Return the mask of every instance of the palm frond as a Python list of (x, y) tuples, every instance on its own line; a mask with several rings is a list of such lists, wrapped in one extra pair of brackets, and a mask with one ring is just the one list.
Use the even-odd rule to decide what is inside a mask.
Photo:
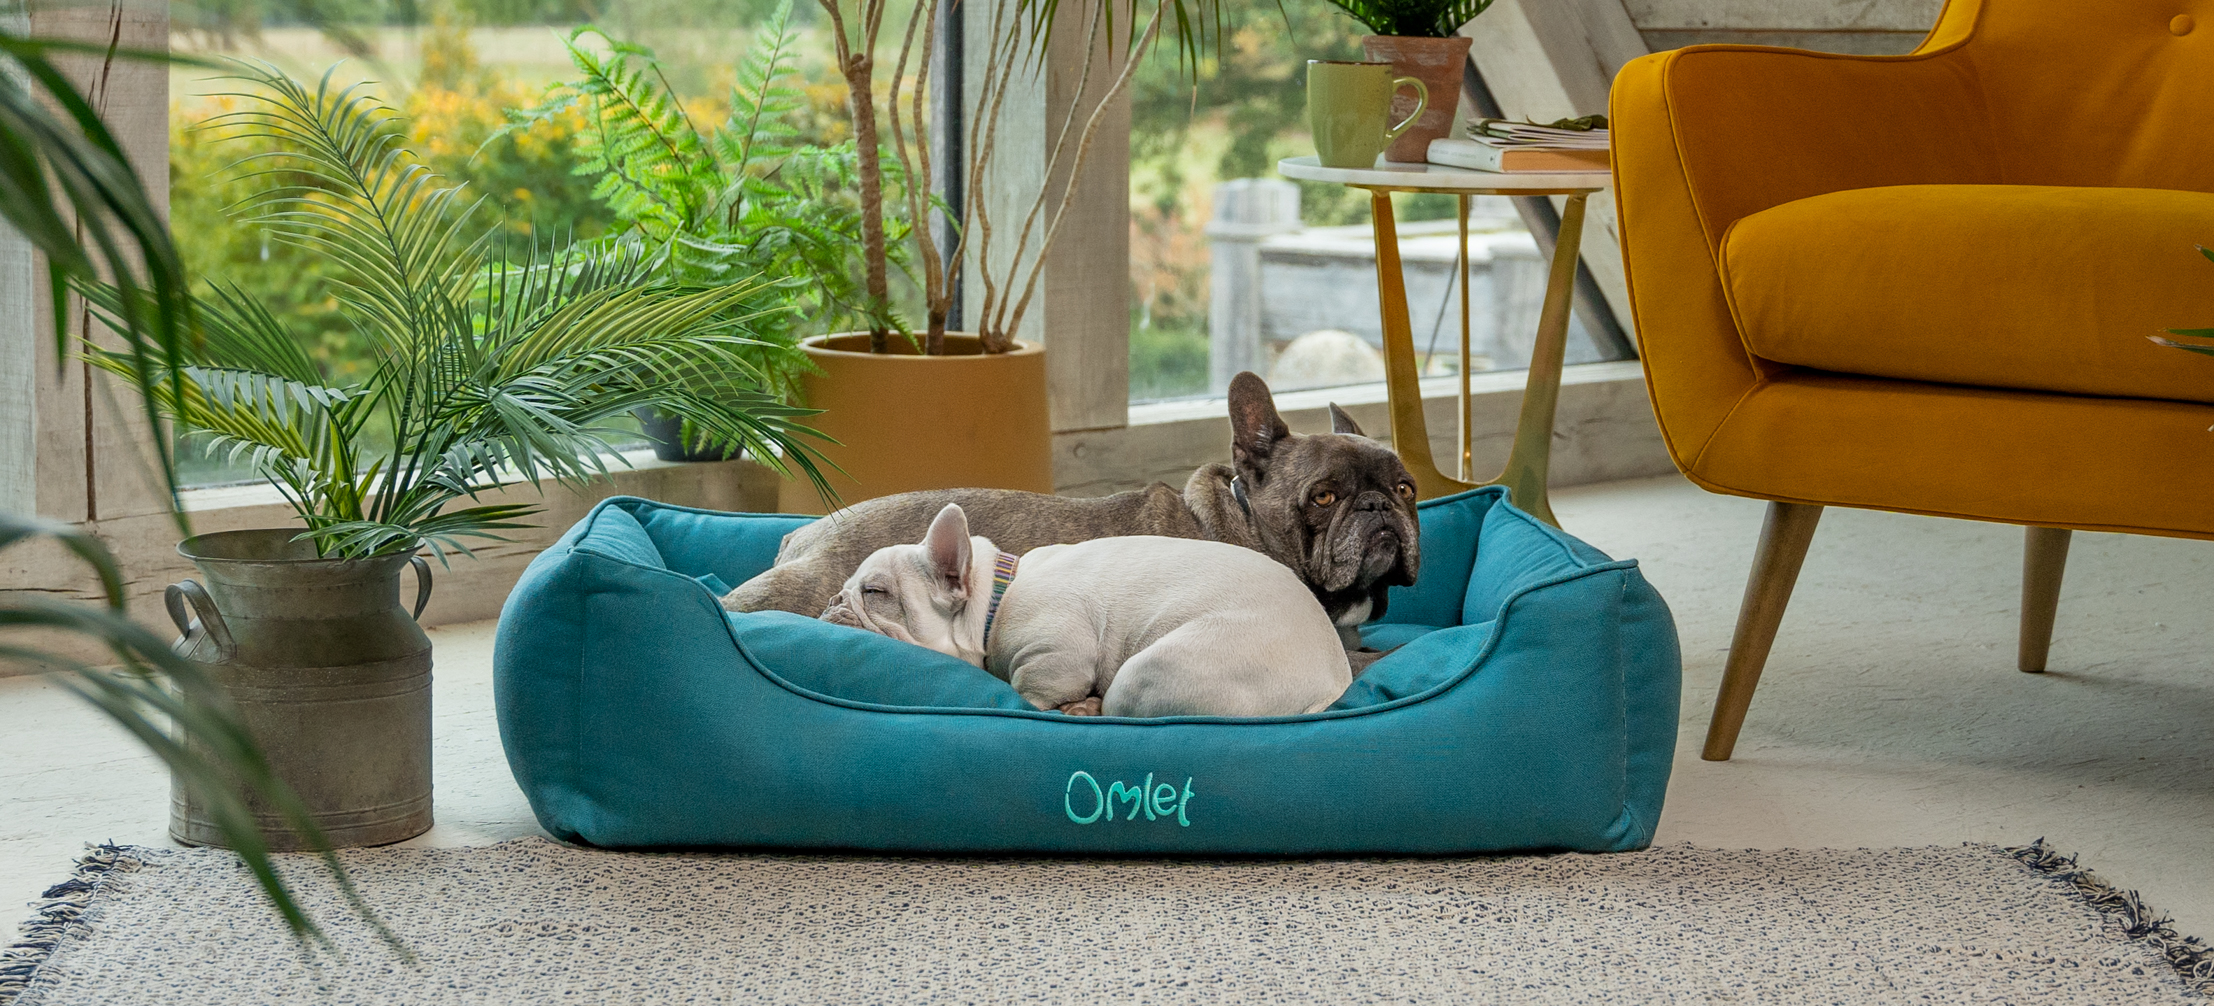
[[(271, 866), (267, 844), (246, 801), (248, 793), (282, 815), (288, 824), (319, 849), (330, 847), (304, 803), (275, 775), (219, 685), (126, 615), (121, 575), (105, 545), (90, 534), (67, 525), (11, 513), (0, 513), (0, 549), (35, 538), (52, 538), (96, 571), (107, 601), (99, 607), (34, 597), (10, 597), (0, 605), (0, 629), (42, 629), (69, 632), (99, 641), (120, 666), (107, 668), (30, 646), (0, 643), (0, 658), (64, 669), (64, 684), (157, 754), (203, 807), (257, 879), (271, 903), (295, 935), (329, 946), (330, 940), (299, 907), (288, 886)], [(364, 903), (335, 858), (326, 851), (324, 861), (355, 911), (370, 922), (386, 943), (404, 955), (408, 951)]]
[[(260, 195), (255, 211), (277, 240), (329, 258), (343, 266), (337, 282), (340, 299), (370, 322), (362, 327), (371, 337), (446, 320), (453, 300), (465, 293), (478, 266), (477, 243), (463, 237), (471, 207), (460, 204), (461, 186), (447, 184), (403, 146), (402, 120), (364, 91), (363, 83), (333, 89), (334, 65), (313, 91), (268, 64), (240, 63), (237, 78), (262, 89), (261, 100), (214, 120), (237, 128), (241, 138), (275, 141), (276, 149), (249, 159), (255, 173), (288, 180)], [(385, 344), (379, 350), (402, 351), (399, 345)]]
[[(2159, 336), (2147, 336), (2149, 340), (2159, 345), (2214, 357), (2214, 341), (2202, 342), (2184, 342)], [(2180, 336), (2190, 339), (2214, 340), (2214, 328), (2203, 328), (2187, 329), (2174, 328), (2163, 330), (2169, 335)], [(2210, 261), (2214, 261), (2214, 247), (2197, 246), (2197, 252)]]
[[(275, 145), (239, 168), (293, 179), (247, 208), (286, 239), (329, 259), (337, 268), (333, 286), (376, 352), (368, 378), (344, 384), (321, 374), (283, 323), (233, 288), (212, 287), (197, 303), (209, 338), (183, 355), (179, 386), (155, 399), (163, 414), (254, 468), (285, 493), (322, 554), (348, 557), (467, 548), (465, 540), (520, 526), (533, 508), (479, 507), (448, 511), (448, 504), (509, 482), (546, 480), (573, 486), (607, 476), (612, 416), (666, 400), (774, 468), (825, 485), (802, 411), (782, 404), (776, 376), (761, 362), (791, 345), (758, 333), (785, 324), (783, 281), (744, 267), (719, 270), (712, 286), (669, 279), (684, 266), (674, 247), (631, 240), (594, 242), (558, 251), (534, 238), (493, 244), (498, 228), (470, 232), (461, 187), (443, 183), (403, 146), (402, 120), (359, 88), (306, 87), (268, 65), (239, 64), (238, 78), (258, 87), (254, 103), (228, 116), (236, 131)], [(597, 74), (581, 94), (630, 107), (635, 127), (622, 132), (624, 150), (667, 145), (660, 155), (719, 185), (720, 171), (642, 50), (621, 45), (605, 58), (572, 44), (573, 57)], [(131, 362), (90, 350), (93, 361), (118, 373), (134, 373)], [(389, 431), (390, 449), (368, 457), (370, 428)], [(100, 288), (89, 293), (104, 310), (119, 310), (120, 294)], [(758, 101), (782, 100), (762, 78), (747, 83)]]

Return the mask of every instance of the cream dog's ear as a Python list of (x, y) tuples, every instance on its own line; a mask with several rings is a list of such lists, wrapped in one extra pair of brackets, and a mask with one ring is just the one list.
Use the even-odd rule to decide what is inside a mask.
[(972, 574), (971, 567), (973, 552), (965, 513), (958, 504), (948, 504), (933, 520), (922, 543), (938, 586), (957, 600), (966, 599), (970, 595)]

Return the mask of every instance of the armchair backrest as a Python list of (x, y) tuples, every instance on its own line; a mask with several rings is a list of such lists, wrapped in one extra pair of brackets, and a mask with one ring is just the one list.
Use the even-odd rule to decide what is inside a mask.
[(1942, 59), (1966, 61), (1989, 110), (1991, 132), (2005, 183), (2162, 188), (2214, 191), (2214, 11), (2214, 0), (1950, 0), (1921, 53), (1959, 45)]

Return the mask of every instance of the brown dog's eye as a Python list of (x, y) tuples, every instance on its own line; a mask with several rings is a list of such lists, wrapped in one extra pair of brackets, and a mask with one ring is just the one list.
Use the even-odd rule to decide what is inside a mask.
[(1400, 497), (1407, 499), (1411, 499), (1415, 497), (1416, 493), (1416, 487), (1410, 482), (1401, 482), (1394, 489)]
[(1334, 492), (1327, 490), (1320, 490), (1313, 495), (1312, 501), (1315, 505), (1326, 507), (1332, 505), (1338, 497)]

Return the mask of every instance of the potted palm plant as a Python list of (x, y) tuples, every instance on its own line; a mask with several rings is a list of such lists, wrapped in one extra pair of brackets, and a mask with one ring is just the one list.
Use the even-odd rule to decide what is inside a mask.
[[(300, 800), (274, 772), (222, 689), (127, 614), (124, 573), (95, 531), (0, 510), (0, 551), (44, 541), (58, 544), (93, 573), (103, 605), (56, 600), (39, 590), (0, 593), (0, 660), (44, 668), (168, 765), (182, 787), (194, 793), (295, 937), (331, 946), (329, 938), (293, 897), (288, 881), (272, 865), (263, 828), (247, 800), (277, 811), (293, 831), (309, 835), (350, 906), (393, 948), (405, 949), (366, 906)], [(17, 72), (0, 75), (0, 136), (17, 155), (0, 166), (8, 190), (0, 199), (0, 217), (43, 255), (52, 296), (112, 276), (119, 309), (110, 315), (119, 356), (130, 358), (162, 482), (171, 492), (171, 515), (188, 534), (189, 518), (176, 504), (174, 459), (152, 402), (161, 389), (182, 387), (181, 351), (191, 340), (193, 310), (179, 253), (125, 150), (53, 55), (92, 56), (102, 60), (168, 60), (170, 55), (0, 32), (0, 48)], [(57, 360), (68, 360), (70, 311), (51, 311)], [(82, 643), (96, 643), (95, 657), (81, 652)]]
[[(1393, 74), (1423, 80), (1431, 100), (1418, 119), (1392, 142), (1383, 155), (1389, 161), (1416, 163), (1426, 161), (1430, 141), (1451, 135), (1458, 103), (1448, 97), (1458, 94), (1471, 41), (1457, 31), (1488, 8), (1490, 0), (1330, 0), (1373, 33), (1362, 38), (1363, 51), (1371, 61), (1393, 63)], [(1413, 96), (1394, 94), (1390, 121), (1397, 122), (1414, 109)]]
[[(358, 381), (326, 376), (277, 317), (233, 288), (212, 287), (193, 304), (202, 337), (147, 355), (87, 350), (92, 362), (153, 390), (149, 400), (165, 419), (243, 460), (283, 494), (306, 526), (197, 535), (178, 546), (207, 579), (171, 587), (169, 612), (186, 634), (180, 650), (227, 690), (279, 775), (305, 800), (318, 827), (340, 845), (393, 842), (429, 828), (430, 643), (398, 601), (400, 572), (415, 568), (418, 612), (431, 583), (424, 548), (438, 557), (522, 524), (537, 509), (531, 503), (484, 500), (506, 484), (544, 479), (571, 486), (605, 475), (613, 419), (641, 407), (677, 416), (711, 440), (740, 447), (762, 463), (822, 486), (802, 415), (767, 389), (739, 308), (767, 282), (741, 275), (707, 287), (660, 282), (643, 245), (590, 246), (558, 252), (500, 245), (496, 224), (472, 235), (460, 187), (445, 184), (402, 146), (400, 119), (357, 87), (333, 89), (329, 73), (312, 89), (265, 65), (241, 70), (256, 102), (226, 122), (277, 145), (245, 166), (291, 179), (260, 198), (259, 220), (278, 237), (334, 262), (334, 291), (375, 356), (374, 368)], [(170, 829), (179, 840), (214, 845), (227, 838), (195, 791), (180, 788)], [(95, 306), (120, 324), (133, 295), (109, 288), (90, 289)], [(276, 836), (293, 834), (272, 807), (254, 808)]]

